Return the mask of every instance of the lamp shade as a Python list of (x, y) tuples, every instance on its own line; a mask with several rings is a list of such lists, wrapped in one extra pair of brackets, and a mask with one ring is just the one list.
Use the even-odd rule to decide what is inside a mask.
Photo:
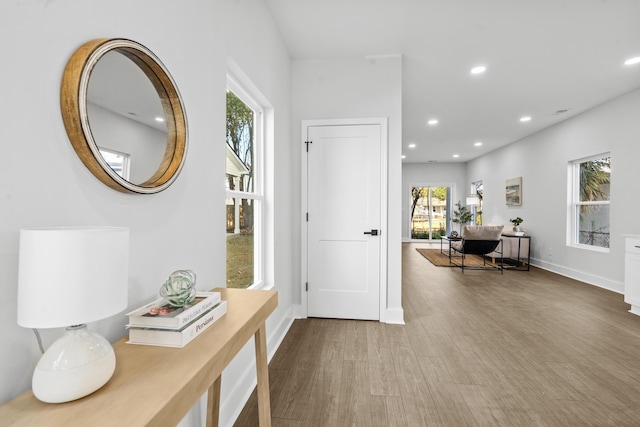
[(466, 197), (466, 205), (469, 206), (475, 206), (479, 205), (479, 197), (476, 195), (471, 195)]
[(20, 235), (17, 321), (20, 326), (32, 328), (55, 328), (92, 322), (112, 316), (126, 309), (128, 292), (128, 273), (129, 229), (117, 227), (62, 227), (58, 228), (44, 228), (22, 229)]

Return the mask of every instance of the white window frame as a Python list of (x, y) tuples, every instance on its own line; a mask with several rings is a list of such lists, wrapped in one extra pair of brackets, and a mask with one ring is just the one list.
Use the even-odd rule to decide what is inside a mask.
[[(580, 201), (580, 165), (585, 162), (596, 160), (611, 156), (611, 152), (606, 152), (600, 154), (571, 161), (568, 167), (568, 197), (567, 228), (567, 246), (582, 249), (605, 253), (610, 253), (610, 246), (609, 248), (579, 243), (579, 210), (581, 206), (611, 206), (610, 200), (602, 201)], [(610, 211), (609, 213), (609, 225), (611, 224)]]
[(264, 107), (255, 98), (232, 74), (227, 73), (227, 89), (234, 93), (237, 97), (253, 110), (255, 115), (254, 120), (253, 165), (253, 192), (243, 192), (226, 189), (226, 199), (252, 199), (254, 222), (254, 258), (254, 282), (245, 289), (265, 289), (265, 248), (264, 193), (264, 150), (265, 136)]

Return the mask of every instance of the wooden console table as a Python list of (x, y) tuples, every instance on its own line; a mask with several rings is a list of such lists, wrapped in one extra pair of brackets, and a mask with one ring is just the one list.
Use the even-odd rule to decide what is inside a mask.
[(228, 313), (184, 348), (173, 348), (126, 344), (126, 338), (113, 345), (116, 356), (116, 368), (113, 376), (106, 385), (91, 395), (68, 403), (52, 404), (40, 402), (30, 391), (0, 405), (0, 423), (4, 426), (89, 426), (93, 427), (106, 426), (176, 426), (204, 393), (208, 390), (207, 426), (217, 426), (219, 417), (221, 372), (251, 337), (255, 337), (258, 403), (260, 426), (271, 426), (265, 321), (278, 305), (277, 291), (226, 289), (214, 289), (222, 293), (222, 298), (228, 301)]

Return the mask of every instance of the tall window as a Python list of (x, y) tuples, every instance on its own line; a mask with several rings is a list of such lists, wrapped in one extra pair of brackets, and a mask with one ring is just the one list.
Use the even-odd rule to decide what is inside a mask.
[(450, 191), (450, 187), (412, 187), (411, 192), (411, 239), (438, 239), (442, 236), (446, 235), (447, 223), (447, 215), (448, 203)]
[(575, 161), (570, 164), (570, 179), (572, 184), (571, 205), (571, 212), (569, 222), (569, 231), (570, 245), (606, 251), (609, 247), (610, 241), (610, 206), (611, 162), (610, 153), (600, 155)]
[(483, 193), (483, 181), (476, 181), (471, 184), (471, 199), (473, 200), (473, 204), (466, 203), (473, 215), (472, 225), (482, 226), (482, 215)]
[(261, 285), (263, 279), (263, 253), (262, 249), (263, 223), (263, 189), (261, 175), (261, 151), (263, 140), (263, 117), (262, 108), (238, 85), (231, 79), (229, 79), (226, 101), (226, 197), (227, 216), (226, 220), (227, 238), (226, 262), (227, 266), (227, 287), (242, 288)]

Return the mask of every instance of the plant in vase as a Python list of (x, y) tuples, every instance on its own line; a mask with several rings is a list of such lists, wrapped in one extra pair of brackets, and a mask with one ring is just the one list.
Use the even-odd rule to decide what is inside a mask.
[(514, 218), (516, 219), (512, 219), (508, 220), (514, 225), (513, 230), (515, 232), (522, 232), (522, 227), (520, 227), (520, 224), (524, 221), (522, 218), (518, 217)]
[(472, 221), (473, 217), (472, 213), (466, 206), (462, 206), (460, 200), (455, 205), (457, 209), (453, 212), (451, 221), (455, 223), (460, 224), (460, 233), (462, 233), (462, 227)]

